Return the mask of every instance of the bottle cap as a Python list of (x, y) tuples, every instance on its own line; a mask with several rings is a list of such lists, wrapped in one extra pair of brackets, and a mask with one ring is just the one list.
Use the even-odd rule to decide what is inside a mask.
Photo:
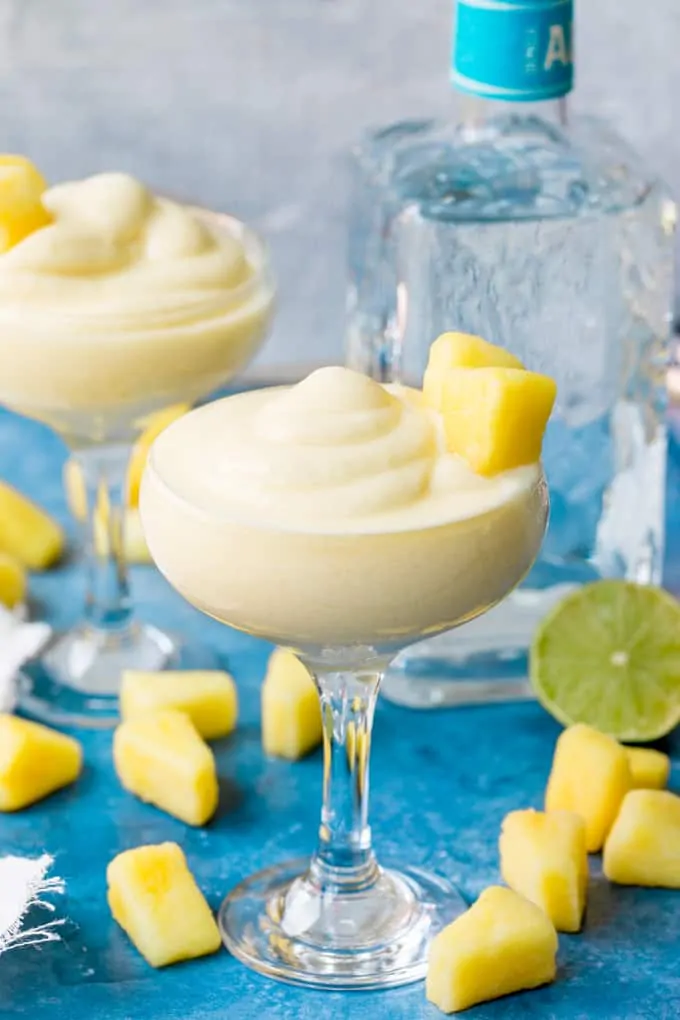
[(518, 102), (537, 101), (559, 97), (569, 93), (573, 84), (572, 40), (573, 0), (456, 0), (451, 79), (460, 90), (487, 98)]

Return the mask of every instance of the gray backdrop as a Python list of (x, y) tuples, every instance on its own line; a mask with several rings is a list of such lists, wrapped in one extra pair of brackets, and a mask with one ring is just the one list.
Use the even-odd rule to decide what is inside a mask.
[[(53, 179), (117, 168), (131, 171), (157, 187), (237, 213), (265, 231), (271, 240), (282, 292), (277, 328), (263, 356), (269, 362), (341, 357), (343, 332), (345, 153), (362, 129), (407, 115), (448, 112), (454, 103), (447, 84), (451, 0), (0, 0), (2, 149), (29, 152)], [(610, 118), (676, 191), (680, 190), (680, 141), (675, 103), (680, 90), (680, 0), (582, 0), (578, 5), (576, 110), (588, 109)]]

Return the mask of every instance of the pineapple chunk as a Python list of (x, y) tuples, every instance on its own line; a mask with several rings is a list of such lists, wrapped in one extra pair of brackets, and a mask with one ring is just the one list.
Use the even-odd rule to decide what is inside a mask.
[(633, 789), (664, 789), (667, 785), (670, 772), (670, 758), (661, 752), (649, 748), (635, 747), (629, 747), (626, 751), (632, 781), (631, 785)]
[(552, 768), (546, 792), (545, 805), (547, 811), (563, 810), (576, 813), (584, 819), (586, 826), (586, 847), (589, 852), (596, 852), (601, 849), (627, 792), (632, 783), (625, 749), (614, 739), (584, 724), (577, 724), (565, 730), (557, 741)]
[(50, 223), (52, 219), (40, 200), (46, 188), (46, 182), (32, 162), (22, 155), (0, 155), (0, 252), (5, 252), (36, 230)]
[[(128, 466), (126, 487), (127, 493), (126, 503), (130, 509), (136, 509), (138, 505), (141, 480), (150, 447), (161, 432), (190, 409), (190, 405), (182, 403), (169, 406), (149, 416), (144, 422), (144, 429), (133, 449)], [(81, 468), (75, 458), (69, 458), (64, 466), (63, 478), (69, 507), (76, 520), (85, 521), (87, 513), (87, 494)], [(107, 510), (100, 501), (98, 511), (105, 517)]]
[[(85, 522), (88, 511), (88, 495), (82, 470), (76, 459), (72, 457), (65, 462), (62, 474), (67, 503), (68, 507), (75, 519), (81, 522)], [(104, 520), (104, 527), (109, 511), (109, 501), (106, 489), (103, 484), (98, 493), (97, 505), (94, 514)]]
[[(123, 555), (127, 563), (146, 564), (153, 563), (142, 528), (141, 519), (138, 509), (134, 508), (124, 509), (123, 534)], [(111, 553), (111, 538), (109, 529), (108, 511), (103, 503), (96, 511), (94, 522), (94, 537), (95, 551), (99, 557), (108, 557)], [(118, 548), (120, 544), (119, 538), (114, 544)]]
[(0, 482), (0, 550), (13, 556), (29, 569), (41, 570), (50, 566), (60, 558), (64, 544), (63, 533), (57, 524), (41, 509), (6, 483)]
[(588, 863), (585, 839), (585, 822), (577, 814), (561, 811), (546, 813), (530, 810), (510, 812), (504, 820), (500, 840), (501, 873), (504, 880), (510, 887), (541, 908), (548, 916), (558, 931), (575, 932), (580, 931), (585, 907), (588, 877)]
[(314, 682), (306, 668), (291, 652), (279, 649), (271, 655), (262, 691), (262, 735), (263, 747), (266, 754), (293, 760), (301, 758), (319, 744), (322, 738), (322, 723), (319, 697)]
[(220, 948), (221, 940), (217, 925), (208, 905), (188, 867), (183, 851), (176, 843), (167, 842), (162, 844), (142, 846), (122, 852), (111, 861), (107, 869), (108, 902), (113, 917), (149, 964), (158, 967), (214, 953)]
[(354, 720), (349, 720), (346, 729), (346, 755), (349, 768), (359, 777), (359, 782), (363, 783), (369, 756), (369, 733), (365, 730), (359, 731), (357, 740), (357, 729)]
[[(136, 507), (127, 507), (124, 511), (123, 542), (125, 559), (127, 563), (149, 564), (153, 563), (143, 532), (139, 512)], [(68, 506), (76, 520), (84, 522), (87, 516), (87, 494), (81, 468), (72, 457), (64, 465), (63, 477)], [(109, 503), (105, 491), (101, 490), (95, 512), (94, 527), (95, 550), (100, 557), (108, 557), (110, 550), (109, 527), (108, 523)]]
[(467, 461), (476, 473), (487, 476), (537, 462), (540, 458), (543, 437), (556, 395), (556, 383), (549, 377), (519, 369), (490, 367), (486, 368), (455, 368), (447, 370), (443, 382), (443, 407), (442, 411), (447, 448)]
[(629, 792), (625, 798), (604, 847), (603, 862), (604, 873), (609, 880), (618, 884), (675, 888), (680, 888), (680, 797), (664, 790), (639, 789)]
[(82, 765), (82, 748), (77, 740), (40, 724), (28, 721), (9, 714), (0, 713), (0, 811), (6, 812), (17, 811), (43, 798), (74, 781), (80, 773)]
[(87, 492), (82, 471), (77, 461), (72, 457), (67, 459), (64, 465), (62, 474), (67, 504), (74, 518), (81, 522), (85, 521), (87, 516)]
[(423, 381), (423, 392), (424, 402), (436, 411), (442, 411), (444, 402), (444, 381), (448, 370), (457, 367), (463, 368), (504, 367), (519, 369), (523, 368), (522, 362), (505, 349), (490, 343), (475, 335), (453, 332), (448, 332), (439, 336), (430, 347), (428, 362)]
[(203, 739), (215, 739), (226, 735), (233, 731), (236, 725), (238, 711), (237, 694), (233, 679), (228, 673), (220, 671), (179, 671), (145, 672), (128, 670), (123, 673), (120, 697), (120, 706), (123, 719), (129, 719), (158, 709), (173, 708), (187, 714)]
[(181, 416), (188, 412), (191, 405), (184, 403), (167, 406), (146, 418), (144, 430), (134, 446), (128, 467), (127, 480), (127, 501), (130, 507), (137, 507), (139, 502), (139, 494), (142, 476), (146, 463), (149, 450), (152, 444), (162, 431)]
[(426, 998), (445, 1013), (457, 1012), (483, 1002), (525, 989), (534, 988), (553, 980), (556, 972), (557, 935), (551, 922), (539, 908), (511, 889), (495, 886), (486, 889), (471, 908), (436, 936), (431, 944), (426, 982)]
[(27, 581), (24, 569), (16, 559), (0, 551), (0, 603), (11, 609), (24, 601), (27, 588)]
[(207, 822), (214, 813), (218, 800), (218, 786), (214, 755), (203, 741), (188, 716), (176, 710), (167, 709), (135, 717), (120, 724), (114, 733), (113, 754), (116, 771), (123, 786), (141, 799), (154, 805), (188, 824), (198, 826)]
[(154, 564), (147, 545), (142, 526), (140, 514), (138, 508), (128, 508), (125, 512), (123, 531), (124, 556), (127, 563), (133, 564)]
[[(129, 563), (148, 564), (153, 563), (143, 532), (139, 511), (135, 508), (126, 508), (124, 512), (123, 543), (125, 560)], [(105, 557), (110, 554), (110, 541), (108, 519), (108, 500), (102, 499), (95, 512), (94, 525), (94, 538), (95, 550), (98, 556)], [(86, 496), (83, 490), (82, 500), (77, 488), (73, 486), (72, 478), (77, 477), (74, 472), (68, 471), (67, 496), (69, 508), (78, 521), (84, 521), (87, 515)], [(66, 465), (67, 468), (78, 467), (70, 460)]]

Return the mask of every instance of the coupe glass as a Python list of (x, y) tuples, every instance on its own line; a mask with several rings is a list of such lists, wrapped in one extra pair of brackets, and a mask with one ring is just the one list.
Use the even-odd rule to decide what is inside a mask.
[[(107, 406), (87, 406), (87, 400), (78, 399), (78, 407), (61, 396), (78, 386), (86, 393), (89, 379), (96, 379), (95, 391), (101, 391), (102, 380), (110, 378), (113, 359), (132, 356), (110, 343), (98, 347), (96, 317), (82, 358), (75, 360), (70, 349), (61, 366), (57, 345), (51, 379), (53, 406), (33, 408), (9, 378), (0, 378), (0, 401), (13, 410), (46, 423), (61, 436), (81, 470), (87, 497), (87, 516), (84, 533), (87, 585), (83, 618), (70, 630), (57, 634), (20, 677), (19, 695), (23, 708), (32, 715), (57, 724), (96, 727), (113, 725), (118, 716), (118, 692), (123, 669), (154, 670), (165, 668), (210, 666), (206, 650), (188, 645), (174, 635), (136, 619), (131, 601), (123, 537), (126, 473), (132, 447), (153, 412), (179, 402), (193, 402), (229, 381), (250, 359), (264, 341), (271, 319), (274, 291), (268, 252), (259, 237), (241, 222), (229, 216), (200, 209), (192, 211), (214, 231), (239, 239), (254, 273), (244, 282), (230, 290), (223, 337), (197, 351), (189, 339), (170, 341), (160, 357), (154, 345), (165, 345), (164, 328), (156, 329), (147, 346), (138, 343), (123, 389), (113, 394)], [(95, 510), (108, 505), (107, 535), (103, 535)], [(181, 371), (169, 371), (163, 380), (163, 357), (181, 364)], [(83, 344), (82, 336), (74, 335), (72, 345)]]
[[(218, 915), (224, 942), (232, 954), (256, 970), (283, 981), (331, 989), (373, 988), (403, 985), (424, 977), (429, 944), (434, 934), (466, 908), (458, 893), (445, 879), (402, 863), (384, 869), (375, 858), (368, 821), (370, 751), (374, 710), (381, 680), (393, 655), (418, 638), (443, 631), (477, 615), (505, 596), (527, 572), (540, 548), (548, 513), (547, 491), (542, 475), (517, 504), (464, 521), (401, 532), (326, 534), (268, 527), (245, 520), (210, 514), (174, 491), (159, 465), (159, 447), (152, 447), (143, 481), (140, 506), (142, 523), (153, 558), (170, 583), (193, 605), (226, 624), (293, 650), (311, 673), (320, 694), (323, 723), (323, 799), (317, 847), (311, 859), (286, 861), (245, 879), (225, 898)], [(174, 423), (163, 439), (186, 426), (194, 416), (210, 410), (207, 406)]]

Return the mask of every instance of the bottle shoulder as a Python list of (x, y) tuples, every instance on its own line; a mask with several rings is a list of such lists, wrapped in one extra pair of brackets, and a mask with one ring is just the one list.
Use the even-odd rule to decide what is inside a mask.
[(663, 188), (629, 146), (607, 123), (592, 117), (577, 118), (566, 128), (530, 113), (498, 113), (475, 123), (448, 123), (432, 119), (406, 120), (367, 134), (356, 154), (359, 171), (370, 187), (389, 192), (393, 203), (417, 205), (421, 214), (427, 218), (469, 221), (558, 218), (614, 214), (639, 205), (654, 190)]

